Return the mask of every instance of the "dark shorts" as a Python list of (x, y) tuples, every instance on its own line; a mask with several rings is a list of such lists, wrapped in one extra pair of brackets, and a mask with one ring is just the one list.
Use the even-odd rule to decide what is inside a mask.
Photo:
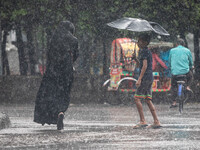
[(141, 99), (152, 100), (152, 85), (153, 81), (142, 81), (140, 87), (137, 88), (136, 92), (134, 97), (137, 98)]

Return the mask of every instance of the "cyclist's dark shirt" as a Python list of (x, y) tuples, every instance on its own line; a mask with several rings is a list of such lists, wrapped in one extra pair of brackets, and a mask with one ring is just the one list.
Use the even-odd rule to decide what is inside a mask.
[(152, 54), (150, 50), (149, 51), (147, 47), (143, 49), (140, 49), (139, 54), (139, 60), (140, 66), (139, 64), (140, 72), (141, 74), (141, 70), (143, 66), (143, 60), (145, 60), (146, 58), (147, 62), (147, 68), (142, 79), (143, 80), (153, 81), (153, 77), (152, 66)]

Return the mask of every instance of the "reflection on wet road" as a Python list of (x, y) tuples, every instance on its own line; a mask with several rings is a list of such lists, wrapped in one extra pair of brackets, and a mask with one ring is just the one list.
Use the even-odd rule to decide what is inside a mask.
[[(65, 130), (61, 132), (56, 131), (56, 125), (48, 125), (42, 126), (33, 122), (33, 111), (34, 105), (12, 105), (0, 106), (0, 111), (6, 112), (10, 117), (12, 125), (10, 129), (4, 129), (0, 131), (0, 149), (68, 149), (132, 149), (136, 150), (145, 149), (196, 149), (200, 149), (200, 104), (187, 104), (183, 114), (179, 114), (178, 108), (169, 109), (169, 106), (162, 104), (156, 105), (158, 116), (162, 124), (163, 128), (159, 129), (131, 129), (139, 120), (138, 114), (135, 105), (127, 106), (94, 105), (90, 104), (86, 105), (72, 105), (68, 110), (65, 116), (64, 125)], [(150, 125), (153, 120), (147, 106), (145, 104), (144, 109), (146, 119)]]

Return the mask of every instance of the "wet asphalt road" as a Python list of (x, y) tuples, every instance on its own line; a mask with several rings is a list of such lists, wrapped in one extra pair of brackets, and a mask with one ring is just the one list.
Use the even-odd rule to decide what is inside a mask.
[[(12, 124), (11, 128), (0, 130), (0, 149), (68, 149), (100, 149), (98, 150), (107, 149), (112, 150), (121, 149), (125, 150), (132, 149), (136, 150), (163, 149), (175, 150), (179, 149), (187, 150), (200, 149), (200, 104), (193, 103), (185, 105), (185, 109), (183, 114), (179, 114), (178, 108), (169, 109), (169, 105), (163, 104), (155, 105), (161, 123), (164, 128), (158, 129), (131, 129), (139, 120), (138, 114), (135, 105), (125, 106), (113, 106), (101, 104), (73, 105), (70, 106), (65, 116), (64, 123), (64, 132), (58, 132), (55, 125), (48, 125), (42, 126), (33, 122), (33, 113), (34, 105), (26, 104), (1, 105), (0, 110), (5, 112), (9, 115)], [(149, 109), (145, 103), (144, 108), (146, 119), (149, 124), (153, 122)]]

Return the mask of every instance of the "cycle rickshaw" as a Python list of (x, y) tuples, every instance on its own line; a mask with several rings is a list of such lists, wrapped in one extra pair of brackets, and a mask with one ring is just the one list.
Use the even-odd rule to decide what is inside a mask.
[[(136, 62), (133, 58), (133, 55), (135, 59), (136, 58), (138, 57), (139, 49), (135, 41), (135, 40), (128, 38), (119, 38), (114, 40), (113, 39), (112, 46), (110, 56), (110, 79), (106, 80), (103, 85), (104, 89), (106, 102), (110, 104), (118, 104), (122, 103), (124, 104), (128, 104), (133, 102), (133, 95), (136, 89), (135, 82), (136, 84), (137, 79), (139, 76), (139, 72), (137, 67)], [(170, 91), (171, 85), (171, 80), (170, 78), (164, 79), (164, 75), (162, 71), (156, 70), (153, 73), (154, 79), (152, 87), (152, 92), (155, 93), (164, 93), (164, 96), (162, 97), (166, 97), (167, 92)], [(152, 49), (161, 49), (166, 48), (164, 49), (169, 49), (173, 47), (173, 43), (162, 42), (159, 42), (155, 43), (150, 43), (149, 47), (150, 51)], [(153, 96), (156, 95), (163, 95), (163, 94), (153, 94)]]

